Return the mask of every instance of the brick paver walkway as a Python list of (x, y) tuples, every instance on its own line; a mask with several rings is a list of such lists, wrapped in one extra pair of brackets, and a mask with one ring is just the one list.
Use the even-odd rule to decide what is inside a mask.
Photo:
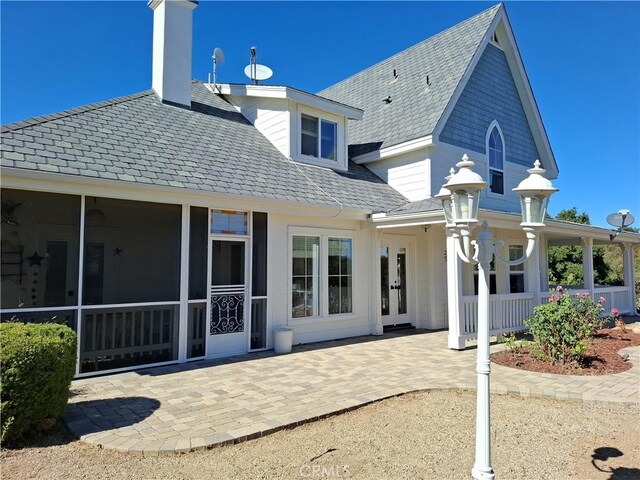
[[(417, 331), (413, 333), (396, 333), (295, 347), (293, 353), (279, 356), (268, 353), (253, 354), (213, 362), (200, 362), (74, 381), (66, 421), (71, 432), (86, 442), (106, 448), (154, 455), (181, 452), (250, 439), (287, 427), (318, 419), (391, 396), (423, 389), (475, 388), (475, 349), (458, 352), (446, 349), (446, 332)], [(524, 372), (492, 364), (492, 392), (550, 396), (586, 401), (640, 403), (640, 347), (625, 349), (634, 365), (630, 371), (614, 375), (592, 377), (565, 376)]]

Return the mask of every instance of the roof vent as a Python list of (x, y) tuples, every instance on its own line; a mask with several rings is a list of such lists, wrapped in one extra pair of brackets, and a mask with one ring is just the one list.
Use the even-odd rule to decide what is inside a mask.
[(392, 101), (391, 96), (386, 97), (388, 98), (383, 99), (383, 102), (386, 104), (390, 104)]
[(397, 69), (393, 69), (393, 77), (391, 81), (390, 80), (389, 85), (395, 84), (398, 80), (399, 75), (398, 74), (396, 70)]

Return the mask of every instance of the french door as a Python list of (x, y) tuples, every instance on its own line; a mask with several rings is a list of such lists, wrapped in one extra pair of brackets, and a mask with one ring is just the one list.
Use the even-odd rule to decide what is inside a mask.
[(248, 352), (247, 337), (249, 313), (247, 280), (248, 276), (247, 239), (224, 240), (212, 239), (210, 257), (211, 261), (210, 276), (210, 299), (208, 311), (209, 325), (206, 357), (217, 357)]
[(412, 323), (412, 307), (413, 303), (412, 292), (412, 267), (410, 262), (411, 254), (411, 242), (404, 237), (384, 236), (380, 246), (380, 263), (381, 313), (383, 326), (389, 326)]

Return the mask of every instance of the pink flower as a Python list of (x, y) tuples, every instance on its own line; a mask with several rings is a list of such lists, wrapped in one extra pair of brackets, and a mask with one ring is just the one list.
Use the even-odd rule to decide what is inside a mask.
[(559, 285), (556, 287), (556, 291), (561, 292), (563, 291), (563, 287)]
[(600, 303), (604, 303), (606, 300), (602, 295), (599, 300)]
[(611, 311), (611, 313), (615, 316), (619, 316), (619, 310), (616, 308), (612, 308)]

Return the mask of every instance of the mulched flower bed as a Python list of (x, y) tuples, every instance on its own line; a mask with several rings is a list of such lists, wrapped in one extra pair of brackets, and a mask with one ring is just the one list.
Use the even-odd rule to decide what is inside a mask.
[(625, 333), (616, 328), (599, 330), (598, 335), (588, 342), (589, 348), (583, 364), (579, 365), (570, 365), (554, 364), (536, 359), (527, 348), (522, 348), (519, 354), (515, 355), (507, 350), (492, 354), (491, 359), (495, 364), (536, 372), (569, 375), (604, 375), (618, 373), (628, 370), (632, 367), (631, 362), (624, 360), (618, 352), (623, 348), (640, 345), (640, 334), (634, 333), (629, 330)]

